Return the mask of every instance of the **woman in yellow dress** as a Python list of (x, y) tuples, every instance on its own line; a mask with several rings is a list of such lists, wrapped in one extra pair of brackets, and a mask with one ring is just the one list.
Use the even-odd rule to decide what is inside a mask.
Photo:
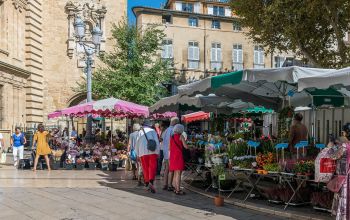
[(44, 156), (48, 169), (48, 171), (51, 171), (48, 154), (51, 154), (51, 149), (50, 149), (47, 141), (47, 137), (51, 136), (50, 135), (48, 131), (45, 131), (44, 126), (41, 124), (39, 124), (38, 127), (38, 131), (35, 133), (33, 141), (33, 147), (37, 142), (36, 152), (36, 156), (35, 158), (33, 171), (35, 172), (37, 167), (39, 157), (42, 156)]

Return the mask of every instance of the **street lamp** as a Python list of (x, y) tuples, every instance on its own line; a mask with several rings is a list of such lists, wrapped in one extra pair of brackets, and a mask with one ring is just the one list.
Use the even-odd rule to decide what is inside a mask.
[[(83, 47), (86, 55), (85, 57), (86, 69), (85, 68), (87, 79), (87, 102), (91, 102), (92, 100), (92, 66), (93, 62), (92, 57), (95, 53), (98, 53), (103, 33), (100, 28), (98, 24), (95, 26), (91, 32), (92, 37), (92, 41), (93, 47), (92, 45), (87, 43), (87, 41), (82, 39), (85, 37), (85, 29), (86, 25), (82, 19), (78, 16), (75, 18), (74, 25), (75, 35), (79, 44), (79, 45)], [(86, 134), (85, 138), (87, 142), (91, 142), (92, 138), (92, 117), (90, 114), (87, 119), (86, 130)]]

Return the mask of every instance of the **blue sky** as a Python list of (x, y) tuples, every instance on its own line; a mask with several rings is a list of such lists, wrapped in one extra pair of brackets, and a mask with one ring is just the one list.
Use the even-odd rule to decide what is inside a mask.
[(132, 7), (137, 6), (143, 6), (154, 7), (159, 8), (161, 4), (162, 3), (167, 1), (165, 0), (128, 0), (128, 17), (129, 23), (130, 23), (134, 24), (136, 19), (135, 18), (134, 14), (132, 12)]

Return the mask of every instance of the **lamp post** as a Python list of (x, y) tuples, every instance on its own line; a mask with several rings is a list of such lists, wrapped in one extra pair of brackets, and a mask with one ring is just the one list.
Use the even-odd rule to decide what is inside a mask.
[[(85, 70), (87, 79), (87, 102), (91, 102), (92, 100), (92, 68), (93, 60), (92, 58), (94, 54), (99, 52), (100, 43), (101, 43), (102, 34), (103, 34), (98, 24), (95, 26), (91, 32), (92, 37), (91, 42), (92, 40), (93, 47), (90, 42), (90, 44), (85, 40), (83, 40), (85, 36), (85, 29), (86, 25), (82, 19), (78, 16), (75, 19), (74, 24), (75, 36), (79, 45), (83, 47), (85, 52), (85, 59), (86, 66)], [(88, 142), (92, 142), (92, 117), (90, 114), (87, 119), (85, 140)]]

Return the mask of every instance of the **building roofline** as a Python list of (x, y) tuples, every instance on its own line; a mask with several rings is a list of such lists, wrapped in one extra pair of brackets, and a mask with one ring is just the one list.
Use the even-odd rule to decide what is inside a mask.
[(222, 20), (231, 21), (239, 19), (235, 17), (220, 16), (204, 14), (200, 13), (196, 13), (180, 11), (168, 9), (155, 8), (142, 6), (136, 6), (132, 8), (133, 13), (137, 19), (137, 13), (140, 12), (147, 12), (160, 13), (167, 14), (167, 13), (183, 16), (195, 16), (201, 18), (206, 18), (211, 19), (216, 18)]

